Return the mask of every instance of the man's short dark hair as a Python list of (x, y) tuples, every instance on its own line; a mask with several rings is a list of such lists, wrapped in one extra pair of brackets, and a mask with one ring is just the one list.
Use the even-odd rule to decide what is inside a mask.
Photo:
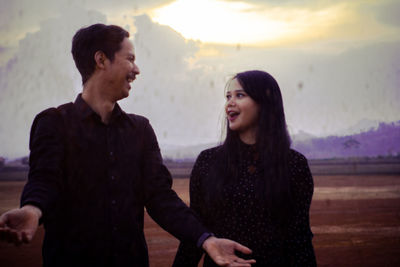
[(95, 63), (94, 56), (97, 51), (102, 51), (110, 61), (114, 60), (115, 53), (121, 49), (121, 44), (124, 39), (129, 37), (129, 32), (118, 26), (114, 25), (95, 24), (88, 27), (82, 28), (76, 32), (72, 40), (72, 47), (71, 51), (76, 65), (82, 77), (82, 82), (84, 85), (91, 76), (95, 69)]

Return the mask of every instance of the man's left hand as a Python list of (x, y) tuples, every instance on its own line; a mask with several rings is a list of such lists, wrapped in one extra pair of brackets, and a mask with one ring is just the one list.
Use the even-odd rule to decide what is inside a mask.
[(216, 264), (220, 266), (237, 267), (251, 267), (251, 264), (257, 263), (254, 259), (246, 260), (239, 257), (235, 255), (235, 251), (241, 252), (245, 254), (251, 254), (252, 252), (250, 249), (234, 241), (228, 239), (218, 238), (211, 236), (205, 240), (202, 246), (203, 248)]

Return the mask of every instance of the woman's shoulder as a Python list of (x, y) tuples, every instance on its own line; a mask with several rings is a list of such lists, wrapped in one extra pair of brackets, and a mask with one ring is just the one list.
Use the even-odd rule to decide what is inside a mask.
[(221, 152), (222, 146), (223, 145), (220, 145), (206, 149), (202, 151), (201, 152), (198, 157), (197, 160), (204, 160), (213, 159), (217, 154)]
[(208, 175), (211, 167), (215, 161), (216, 160), (216, 156), (220, 150), (220, 146), (216, 146), (216, 147), (209, 148), (202, 151), (198, 156), (194, 164), (192, 171), (191, 179), (193, 180), (202, 179)]
[(290, 148), (289, 157), (289, 170), (291, 178), (295, 185), (299, 188), (308, 189), (313, 188), (313, 180), (312, 175), (309, 168), (307, 159), (306, 158), (303, 154), (295, 150), (291, 149)]
[(289, 152), (289, 163), (292, 164), (308, 164), (307, 158), (301, 153), (293, 149), (290, 149)]

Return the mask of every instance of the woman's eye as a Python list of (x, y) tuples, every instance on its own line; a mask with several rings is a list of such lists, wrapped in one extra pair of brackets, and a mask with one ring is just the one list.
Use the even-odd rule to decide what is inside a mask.
[(246, 95), (242, 93), (238, 93), (237, 96), (239, 98), (241, 98), (245, 96)]
[(226, 99), (229, 100), (231, 99), (231, 95), (226, 95)]

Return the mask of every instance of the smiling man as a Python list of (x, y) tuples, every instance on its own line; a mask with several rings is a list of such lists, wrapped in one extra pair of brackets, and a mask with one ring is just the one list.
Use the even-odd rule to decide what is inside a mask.
[(0, 239), (18, 244), (30, 242), (40, 222), (44, 224), (45, 236), (43, 243), (43, 266), (148, 266), (148, 255), (143, 230), (144, 206), (155, 221), (182, 241), (195, 243), (206, 251), (219, 265), (231, 266), (249, 266), (254, 260), (244, 260), (235, 256), (235, 250), (250, 254), (249, 249), (233, 241), (214, 237), (198, 220), (194, 213), (182, 202), (171, 188), (172, 178), (163, 164), (155, 134), (147, 119), (141, 116), (125, 113), (116, 102), (128, 96), (133, 82), (140, 71), (135, 62), (135, 53), (128, 32), (117, 26), (96, 24), (82, 29), (75, 34), (72, 44), (72, 55), (83, 80), (83, 89), (74, 102), (48, 109), (37, 115), (32, 125), (30, 141), (30, 168), (28, 181), (21, 196), (21, 208), (8, 211), (0, 217)]

